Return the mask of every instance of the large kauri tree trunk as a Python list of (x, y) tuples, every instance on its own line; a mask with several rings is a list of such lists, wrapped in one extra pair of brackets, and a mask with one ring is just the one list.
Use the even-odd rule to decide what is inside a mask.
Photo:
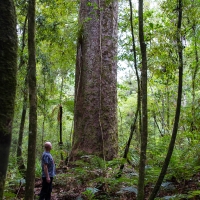
[(3, 199), (3, 194), (4, 188), (7, 169), (11, 139), (11, 131), (14, 112), (14, 105), (16, 89), (16, 80), (17, 58), (17, 40), (16, 23), (16, 19), (14, 6), (12, 0), (1, 0), (0, 3), (0, 199)]
[(81, 0), (79, 17), (80, 29), (78, 38), (76, 70), (75, 89), (75, 103), (74, 126), (73, 146), (70, 159), (75, 160), (84, 154), (90, 154), (99, 156), (107, 160), (110, 160), (117, 156), (118, 148), (117, 123), (117, 91), (116, 87), (117, 79), (117, 62), (116, 58), (117, 54), (117, 27), (118, 5), (118, 0), (113, 0), (109, 1), (105, 0)]

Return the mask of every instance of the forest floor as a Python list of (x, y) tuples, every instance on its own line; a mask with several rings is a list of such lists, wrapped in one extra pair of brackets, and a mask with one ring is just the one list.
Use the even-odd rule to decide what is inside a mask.
[[(136, 186), (127, 186), (126, 181), (122, 181), (118, 182), (112, 178), (112, 182), (106, 183), (105, 179), (99, 182), (94, 186), (94, 184), (91, 186), (90, 180), (94, 178), (94, 173), (96, 178), (97, 177), (101, 178), (102, 174), (101, 175), (97, 169), (85, 176), (85, 174), (81, 170), (82, 175), (78, 177), (74, 175), (70, 169), (66, 168), (62, 169), (60, 168), (56, 177), (53, 182), (53, 187), (52, 196), (51, 200), (113, 200), (135, 200), (137, 191)], [(178, 182), (174, 177), (170, 180), (166, 181), (162, 186), (158, 194), (156, 199), (169, 200), (173, 199), (177, 200), (180, 199), (184, 200), (188, 199), (195, 200), (200, 200), (200, 173), (196, 174), (188, 180), (183, 180)], [(35, 200), (39, 198), (39, 194), (40, 192), (42, 183), (40, 178), (37, 178), (35, 182), (35, 187), (34, 191), (35, 195)], [(145, 188), (145, 200), (147, 199), (151, 192), (153, 187), (152, 184), (147, 184)], [(24, 193), (24, 187), (20, 187), (20, 188), (16, 189), (17, 196), (18, 197), (14, 199), (23, 199)]]

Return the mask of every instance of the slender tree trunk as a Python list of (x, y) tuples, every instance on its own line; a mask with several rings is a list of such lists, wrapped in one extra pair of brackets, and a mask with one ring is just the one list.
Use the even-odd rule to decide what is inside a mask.
[(118, 4), (117, 0), (112, 1), (102, 0), (92, 0), (89, 2), (86, 0), (81, 0), (80, 5), (79, 21), (80, 27), (78, 42), (75, 87), (75, 104), (74, 125), (73, 146), (71, 154), (71, 159), (73, 160), (77, 159), (84, 154), (93, 154), (101, 157), (107, 160), (110, 160), (117, 156), (118, 151), (117, 120), (117, 62), (116, 58), (117, 54), (117, 26)]
[(30, 106), (29, 119), (29, 129), (28, 150), (28, 155), (27, 166), (26, 179), (25, 196), (25, 200), (33, 200), (34, 198), (34, 194), (35, 172), (35, 167), (36, 147), (37, 125), (37, 105), (36, 84), (36, 61), (35, 56), (36, 58), (35, 51), (35, 0), (29, 0), (28, 15), (28, 46), (29, 58), (28, 62), (29, 74), (28, 78), (29, 88), (29, 102)]
[(45, 130), (46, 115), (46, 72), (47, 71), (43, 70), (43, 84), (44, 88), (43, 99), (43, 117), (42, 130), (42, 134), (41, 147), (42, 152), (44, 148), (43, 144), (44, 145)]
[(14, 113), (14, 105), (16, 89), (16, 82), (17, 60), (17, 41), (16, 22), (16, 18), (14, 4), (12, 0), (1, 0), (0, 3), (0, 199), (3, 199), (3, 194), (5, 182), (8, 163), (10, 146), (11, 142), (12, 129), (12, 125)]
[(27, 78), (26, 76), (24, 85), (24, 89), (23, 94), (24, 92), (23, 103), (22, 114), (21, 118), (19, 134), (18, 140), (17, 153), (17, 162), (19, 171), (22, 176), (25, 177), (25, 172), (26, 168), (23, 160), (22, 153), (22, 145), (24, 129), (25, 122), (26, 116), (27, 107), (28, 99), (27, 100), (28, 96), (28, 89), (27, 82)]
[(163, 96), (162, 101), (162, 110), (161, 119), (162, 127), (161, 134), (164, 135), (165, 135), (165, 105), (166, 107), (164, 98)]
[[(133, 17), (132, 6), (132, 2), (133, 1), (129, 0), (130, 10), (130, 21), (131, 31), (132, 39), (132, 43), (134, 58), (134, 65), (137, 79), (138, 87), (137, 105), (136, 111), (135, 114), (135, 118), (133, 119), (133, 123), (131, 125), (131, 129), (128, 141), (126, 145), (126, 146), (123, 157), (125, 159), (127, 159), (127, 157), (129, 150), (132, 138), (135, 131), (138, 117), (139, 112), (140, 114), (141, 102), (141, 98), (140, 83), (140, 79), (137, 66), (137, 56), (135, 44), (135, 39), (133, 25)], [(121, 177), (122, 172), (124, 167), (124, 162), (122, 165), (121, 163), (120, 169), (118, 173), (117, 178)]]
[(196, 28), (196, 24), (194, 24), (193, 27), (194, 37), (195, 59), (196, 62), (194, 71), (192, 75), (192, 115), (193, 119), (191, 125), (191, 131), (194, 131), (196, 126), (196, 119), (195, 104), (195, 100), (196, 96), (195, 95), (196, 79), (197, 73), (199, 69), (199, 59), (198, 52), (197, 43)]
[[(18, 141), (17, 152), (17, 163), (20, 174), (24, 177), (25, 177), (25, 171), (26, 169), (22, 155), (22, 144), (24, 131), (24, 127), (26, 118), (27, 105), (28, 101), (28, 87), (27, 80), (28, 78), (26, 74), (24, 85), (23, 92), (23, 105), (21, 119), (19, 133)], [(20, 55), (20, 60), (18, 68), (20, 70), (21, 68), (26, 62), (23, 56), (24, 52), (25, 44), (25, 39), (27, 23), (28, 18), (27, 15), (26, 15), (23, 28), (22, 41)]]
[(142, 117), (141, 136), (141, 142), (140, 155), (139, 174), (138, 187), (138, 191), (137, 200), (143, 200), (144, 198), (144, 181), (145, 175), (146, 155), (147, 144), (148, 130), (147, 111), (147, 62), (146, 49), (146, 45), (144, 39), (143, 20), (143, 0), (139, 0), (139, 34), (140, 46), (142, 58), (142, 66), (141, 83), (142, 103)]
[[(60, 140), (59, 144), (61, 145), (61, 150), (62, 148), (63, 143), (62, 134), (62, 118), (63, 114), (62, 101), (63, 87), (64, 82), (64, 78), (62, 77), (61, 85), (60, 98), (59, 114), (59, 118), (60, 120), (59, 121), (60, 125), (59, 123), (60, 127), (60, 130), (59, 128), (60, 132)], [(62, 153), (61, 154), (61, 158), (63, 158)]]
[(25, 18), (23, 29), (22, 36), (21, 47), (20, 56), (19, 61), (20, 59), (18, 69), (20, 70), (23, 65), (24, 65), (26, 60), (25, 60), (23, 55), (24, 53), (24, 49), (26, 45), (25, 40), (26, 32), (28, 17), (28, 13)]
[(60, 116), (58, 116), (59, 120), (58, 119), (59, 127), (60, 139), (59, 144), (61, 152), (60, 154), (61, 156), (61, 160), (64, 160), (63, 153), (62, 154), (63, 139), (63, 131), (62, 133), (63, 125), (63, 115), (62, 100), (63, 90), (64, 82), (64, 78), (62, 77), (61, 85), (60, 98), (60, 103), (58, 115)]
[(59, 108), (59, 129), (60, 139), (59, 144), (62, 145), (63, 145), (62, 134), (62, 120), (63, 112), (62, 105), (60, 105)]
[(171, 140), (169, 145), (168, 152), (166, 156), (165, 161), (162, 168), (161, 172), (154, 188), (149, 198), (149, 200), (154, 200), (165, 176), (170, 160), (172, 155), (176, 139), (177, 132), (178, 130), (178, 126), (180, 115), (181, 106), (182, 90), (182, 85), (183, 79), (182, 81), (183, 75), (183, 62), (182, 43), (181, 32), (182, 14), (182, 0), (178, 0), (178, 4), (177, 6), (178, 10), (178, 14), (177, 33), (177, 44), (178, 48), (179, 66), (179, 77), (178, 92), (177, 105), (175, 119), (172, 134)]
[(167, 80), (167, 97), (166, 95), (167, 103), (167, 133), (169, 133), (170, 127), (170, 103), (169, 88), (169, 77)]

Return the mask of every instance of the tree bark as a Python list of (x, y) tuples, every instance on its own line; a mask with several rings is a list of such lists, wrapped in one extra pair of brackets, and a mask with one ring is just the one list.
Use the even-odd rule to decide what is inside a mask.
[(181, 32), (182, 14), (182, 0), (178, 0), (178, 4), (177, 6), (178, 10), (178, 14), (177, 33), (177, 45), (178, 49), (179, 67), (179, 77), (178, 92), (177, 105), (175, 118), (174, 123), (171, 140), (169, 146), (167, 154), (161, 171), (159, 177), (149, 198), (149, 200), (154, 200), (161, 185), (167, 171), (168, 166), (172, 155), (175, 143), (177, 134), (179, 121), (180, 116), (181, 104), (182, 93), (183, 71), (183, 60), (182, 43)]
[(14, 113), (14, 105), (16, 89), (16, 82), (17, 60), (17, 41), (16, 22), (16, 18), (14, 4), (12, 0), (1, 0), (0, 3), (0, 63), (0, 199), (3, 199), (3, 194), (5, 182), (8, 163), (12, 132), (12, 125)]
[(137, 200), (143, 200), (144, 198), (144, 181), (145, 175), (146, 155), (147, 144), (148, 132), (148, 127), (147, 104), (147, 62), (146, 49), (146, 45), (144, 39), (143, 20), (143, 0), (139, 0), (139, 35), (140, 47), (142, 58), (142, 64), (141, 83), (142, 105), (142, 118), (141, 135), (141, 139), (140, 156), (139, 171), (138, 190)]
[(37, 125), (37, 107), (36, 76), (36, 65), (35, 44), (35, 4), (36, 4), (35, 0), (29, 0), (28, 13), (28, 51), (29, 55), (28, 64), (28, 74), (29, 96), (29, 102), (30, 106), (29, 117), (29, 129), (28, 150), (28, 155), (27, 166), (26, 177), (25, 196), (25, 200), (33, 200), (34, 198), (34, 193), (35, 173), (35, 169), (36, 147)]
[(24, 127), (26, 119), (27, 106), (28, 100), (28, 89), (27, 82), (27, 78), (26, 76), (24, 85), (24, 89), (23, 94), (24, 92), (23, 103), (22, 114), (21, 118), (19, 134), (18, 140), (17, 153), (17, 162), (19, 171), (22, 176), (25, 177), (25, 173), (26, 169), (23, 159), (22, 154), (22, 143), (23, 139)]
[[(24, 161), (22, 155), (22, 146), (24, 130), (24, 125), (25, 125), (27, 109), (28, 97), (28, 88), (27, 79), (28, 79), (27, 75), (26, 75), (24, 83), (23, 94), (23, 105), (21, 119), (19, 132), (17, 150), (17, 161), (18, 169), (20, 173), (23, 177), (25, 177), (26, 171), (26, 167), (24, 163)], [(26, 34), (27, 22), (28, 18), (27, 15), (26, 15), (23, 28), (21, 49), (20, 53), (19, 64), (18, 69), (20, 70), (22, 66), (26, 63), (26, 61), (23, 56), (24, 52), (25, 44), (25, 38)]]
[[(138, 114), (140, 114), (141, 110), (141, 96), (140, 83), (140, 79), (138, 71), (137, 60), (137, 56), (135, 44), (135, 39), (133, 25), (133, 17), (132, 6), (132, 2), (133, 1), (129, 0), (130, 12), (130, 24), (131, 28), (132, 42), (133, 51), (134, 61), (134, 65), (137, 79), (138, 87), (137, 105), (137, 106), (134, 119), (133, 118), (133, 123), (131, 125), (131, 129), (128, 141), (126, 145), (123, 157), (125, 159), (127, 159), (127, 157), (129, 150), (132, 138), (136, 128), (137, 118), (138, 120)], [(119, 178), (121, 177), (124, 166), (124, 163), (120, 165), (120, 167), (119, 171), (117, 175), (117, 178)], [(139, 119), (140, 121), (140, 118)]]
[(117, 54), (117, 27), (118, 5), (118, 1), (92, 0), (89, 2), (85, 0), (81, 0), (79, 18), (80, 29), (78, 38), (76, 70), (75, 87), (75, 104), (74, 125), (73, 146), (70, 159), (75, 160), (84, 154), (93, 154), (101, 157), (107, 160), (110, 160), (116, 157), (118, 152), (117, 117), (117, 62), (116, 58)]
[(196, 31), (197, 27), (195, 23), (193, 25), (194, 40), (194, 44), (195, 58), (195, 65), (194, 69), (192, 73), (192, 116), (193, 118), (191, 124), (191, 131), (194, 131), (196, 128), (196, 124), (197, 122), (196, 117), (195, 102), (196, 98), (195, 94), (196, 84), (196, 78), (199, 68), (199, 61), (197, 40), (198, 40), (196, 35)]

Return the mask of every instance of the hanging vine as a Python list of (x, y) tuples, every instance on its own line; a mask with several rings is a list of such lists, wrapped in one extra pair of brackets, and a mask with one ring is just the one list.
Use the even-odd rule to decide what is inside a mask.
[(101, 7), (100, 0), (98, 1), (99, 15), (99, 25), (100, 35), (99, 40), (100, 56), (100, 70), (99, 83), (100, 87), (99, 92), (99, 123), (102, 139), (102, 150), (104, 161), (105, 159), (105, 154), (104, 139), (104, 135), (102, 127), (101, 118), (101, 111), (102, 97), (101, 99), (102, 95), (102, 26), (101, 22), (102, 20), (102, 16)]

